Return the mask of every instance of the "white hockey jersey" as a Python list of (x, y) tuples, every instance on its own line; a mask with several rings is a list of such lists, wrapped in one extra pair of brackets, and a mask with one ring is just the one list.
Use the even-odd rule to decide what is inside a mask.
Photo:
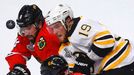
[[(73, 67), (76, 62), (75, 59), (72, 54), (75, 52), (82, 52), (86, 53), (88, 57), (96, 62), (98, 62), (99, 60), (100, 63), (95, 64), (95, 72), (105, 71), (107, 70), (116, 68), (124, 66), (132, 63), (133, 61), (134, 63), (134, 51), (132, 45), (129, 41), (130, 40), (124, 39), (122, 38), (111, 34), (110, 31), (101, 24), (98, 22), (93, 21), (89, 19), (85, 18), (82, 17), (75, 28), (73, 32), (69, 38), (69, 42), (67, 43), (62, 44), (61, 48), (60, 46), (59, 54), (63, 56), (67, 61), (69, 63), (69, 67)], [(99, 69), (98, 67), (99, 65)]]

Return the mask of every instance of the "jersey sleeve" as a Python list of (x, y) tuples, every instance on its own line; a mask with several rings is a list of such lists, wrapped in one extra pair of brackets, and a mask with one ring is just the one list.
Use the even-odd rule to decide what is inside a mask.
[(11, 53), (10, 53), (5, 57), (7, 58), (5, 58), (8, 63), (10, 67), (9, 69), (12, 70), (14, 66), (14, 65), (19, 64), (20, 64), (26, 65), (26, 61), (29, 59), (30, 59), (31, 55), (30, 51), (27, 49), (27, 45), (31, 42), (25, 37), (21, 37), (23, 36), (18, 35), (17, 40), (15, 44), (15, 46), (12, 50)]
[(91, 46), (91, 50), (100, 57), (105, 57), (109, 52), (113, 50), (115, 42), (115, 40), (111, 33), (107, 30), (106, 30), (99, 32), (94, 36), (93, 41)]

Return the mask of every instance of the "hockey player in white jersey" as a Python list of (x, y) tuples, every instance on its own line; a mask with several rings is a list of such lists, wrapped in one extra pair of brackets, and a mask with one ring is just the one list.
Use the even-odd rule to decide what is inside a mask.
[[(113, 35), (109, 30), (105, 27), (101, 23), (93, 21), (88, 18), (82, 17), (75, 18), (73, 17), (73, 13), (70, 7), (64, 4), (60, 4), (55, 8), (50, 11), (45, 18), (48, 26), (48, 30), (53, 33), (55, 33), (61, 42), (62, 43), (60, 48), (59, 50), (59, 54), (64, 57), (69, 65), (70, 70), (74, 72), (79, 72), (83, 74), (89, 75), (91, 72), (95, 74), (102, 75), (127, 75), (134, 74), (134, 46), (131, 41), (127, 40), (129, 39), (124, 39), (118, 36)], [(93, 67), (94, 65), (94, 69)]]

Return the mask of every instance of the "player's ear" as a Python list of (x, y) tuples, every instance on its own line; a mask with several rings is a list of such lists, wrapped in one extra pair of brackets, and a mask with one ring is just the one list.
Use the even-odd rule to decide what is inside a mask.
[(70, 30), (73, 24), (73, 20), (69, 17), (68, 16), (65, 20), (65, 22), (67, 26), (68, 32)]
[(73, 20), (68, 16), (65, 20), (66, 25), (67, 24), (71, 22)]

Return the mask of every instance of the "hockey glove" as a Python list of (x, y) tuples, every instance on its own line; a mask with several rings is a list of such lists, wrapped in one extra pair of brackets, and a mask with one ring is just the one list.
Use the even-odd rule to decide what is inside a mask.
[(26, 67), (26, 66), (19, 64), (18, 64), (14, 66), (13, 70), (12, 70), (6, 75), (31, 75), (30, 72)]
[(94, 61), (89, 58), (85, 53), (80, 52), (76, 52), (72, 54), (76, 57), (76, 59), (77, 63), (75, 65), (73, 69), (74, 72), (80, 72), (87, 75), (91, 75), (89, 74), (94, 72), (94, 66), (93, 68), (94, 62)]
[(67, 69), (68, 67), (67, 62), (64, 60), (65, 59), (60, 56), (56, 55), (54, 56), (52, 56), (47, 59), (45, 59), (47, 60), (43, 62), (41, 66), (41, 75), (64, 75), (64, 73)]

